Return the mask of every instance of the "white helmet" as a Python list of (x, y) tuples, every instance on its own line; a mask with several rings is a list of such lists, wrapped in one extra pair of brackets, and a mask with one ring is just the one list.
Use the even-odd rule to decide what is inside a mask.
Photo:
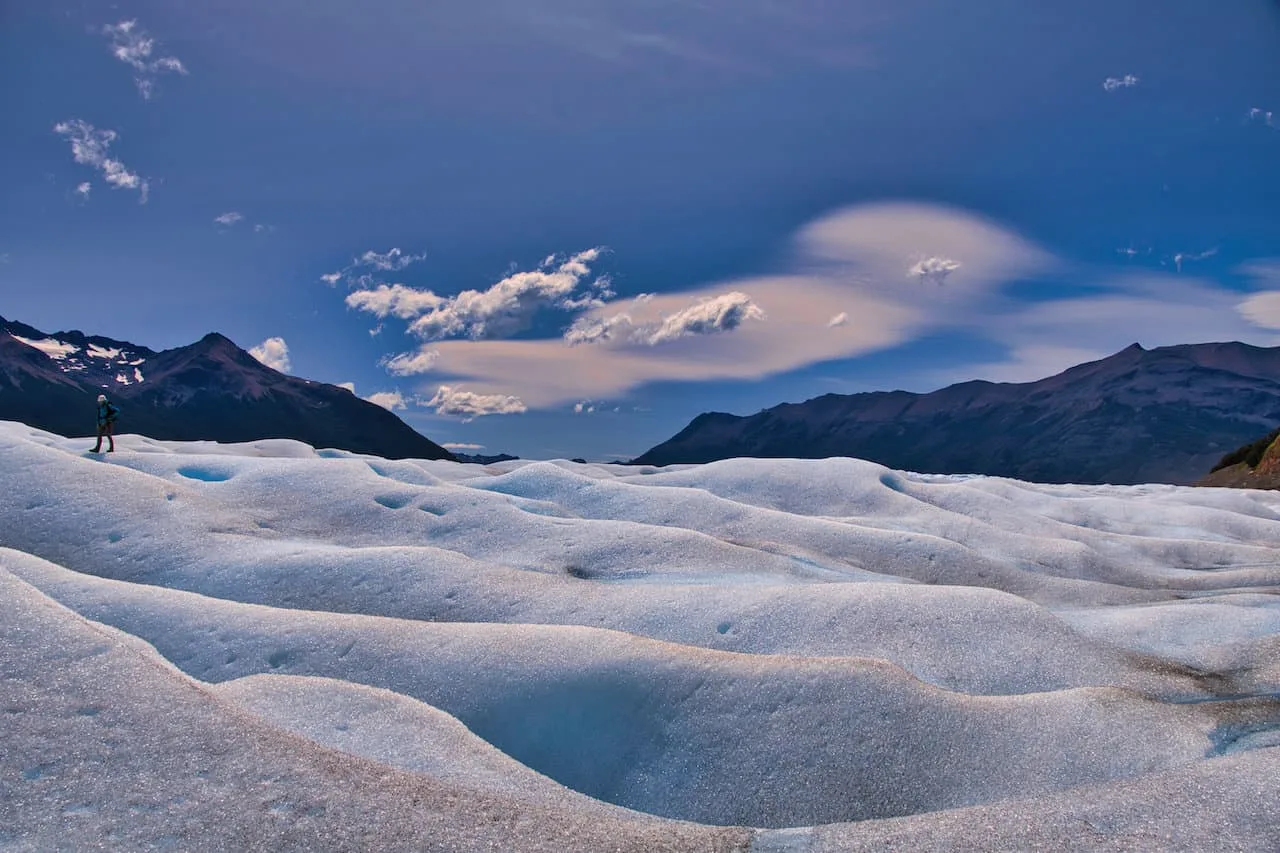
[(107, 397), (103, 394), (99, 394), (97, 398), (97, 402), (102, 403), (107, 401)]

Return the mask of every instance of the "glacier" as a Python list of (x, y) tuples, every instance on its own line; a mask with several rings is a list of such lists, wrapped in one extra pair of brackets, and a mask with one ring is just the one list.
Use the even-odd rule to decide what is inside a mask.
[(1046, 486), (993, 477), (918, 475), (855, 459), (730, 461), (665, 468), (518, 460), (488, 465), (383, 459), (278, 440), (226, 445), (118, 436), (116, 454), (88, 454), (86, 442), (0, 421), (0, 849), (311, 849), (824, 851), (874, 849), (1280, 850), (1280, 493), (1167, 486)]

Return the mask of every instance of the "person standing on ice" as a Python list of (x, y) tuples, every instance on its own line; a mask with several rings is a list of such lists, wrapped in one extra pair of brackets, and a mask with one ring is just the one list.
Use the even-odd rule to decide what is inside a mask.
[(119, 409), (110, 402), (104, 394), (99, 394), (97, 398), (97, 443), (91, 451), (95, 453), (101, 452), (102, 438), (106, 437), (108, 441), (108, 447), (107, 452), (114, 452), (114, 444), (113, 431), (115, 422), (119, 414)]

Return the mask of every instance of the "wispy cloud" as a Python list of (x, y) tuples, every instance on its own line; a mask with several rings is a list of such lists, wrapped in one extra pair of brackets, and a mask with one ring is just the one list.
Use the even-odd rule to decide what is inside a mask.
[(1138, 76), (1131, 74), (1126, 74), (1121, 77), (1107, 77), (1101, 86), (1108, 92), (1114, 92), (1123, 88), (1131, 88), (1137, 86), (1141, 80)]
[(1215, 256), (1218, 252), (1218, 248), (1214, 247), (1199, 253), (1186, 253), (1182, 252), (1176, 253), (1173, 257), (1173, 261), (1178, 272), (1182, 271), (1184, 262), (1191, 262), (1203, 260)]
[(578, 414), (593, 414), (596, 410), (596, 405), (591, 401), (585, 400), (574, 403), (573, 411)]
[(506, 414), (519, 414), (527, 411), (527, 405), (516, 396), (497, 394), (480, 394), (467, 391), (448, 385), (441, 385), (434, 396), (422, 405), (433, 408), (438, 414), (463, 416), (466, 421), (480, 416)]
[(243, 220), (243, 216), (240, 212), (231, 211), (222, 214), (214, 218), (214, 222), (225, 227), (231, 227)]
[(364, 397), (365, 400), (374, 404), (382, 407), (390, 411), (402, 410), (407, 407), (406, 400), (399, 390), (391, 391), (377, 392)]
[(473, 443), (451, 442), (445, 442), (440, 445), (449, 450), (479, 450), (484, 449), (485, 445)]
[(512, 334), (525, 329), (538, 309), (548, 306), (571, 311), (604, 305), (603, 300), (612, 294), (606, 277), (598, 277), (581, 292), (578, 287), (591, 273), (591, 266), (603, 251), (596, 247), (565, 258), (553, 257), (546, 259), (534, 270), (513, 273), (483, 291), (469, 289), (448, 297), (399, 284), (383, 285), (353, 292), (345, 300), (349, 307), (369, 312), (380, 318), (392, 316), (411, 321), (409, 331), (423, 340), (432, 341), (453, 337), (490, 338)]
[(80, 119), (72, 119), (54, 125), (54, 132), (70, 140), (74, 162), (90, 166), (100, 171), (104, 180), (115, 189), (128, 189), (140, 192), (140, 203), (146, 203), (149, 187), (148, 182), (137, 174), (129, 171), (121, 161), (108, 156), (109, 147), (119, 136), (114, 130), (100, 130)]
[(75, 192), (84, 199), (88, 199), (91, 193), (92, 185), (90, 182), (82, 182), (76, 188)]
[(1247, 115), (1247, 120), (1254, 123), (1258, 123), (1274, 129), (1280, 129), (1280, 120), (1273, 111), (1255, 107), (1250, 109)]
[(416, 375), (428, 372), (433, 369), (441, 354), (435, 349), (424, 349), (416, 352), (404, 353), (384, 359), (381, 363), (390, 374), (398, 376), (407, 376)]
[(961, 267), (961, 263), (952, 259), (940, 257), (929, 257), (919, 261), (908, 270), (908, 276), (916, 278), (922, 281), (929, 281), (935, 284), (942, 284), (950, 274)]
[(291, 366), (288, 346), (282, 337), (272, 337), (265, 340), (260, 344), (250, 349), (249, 352), (253, 357), (266, 366), (282, 373), (289, 373)]
[(843, 326), (847, 324), (849, 320), (847, 312), (840, 312), (829, 319), (826, 324), (828, 328), (835, 328)]
[(350, 286), (368, 287), (378, 282), (368, 271), (383, 272), (398, 272), (425, 258), (425, 253), (418, 254), (406, 253), (398, 248), (394, 247), (386, 252), (368, 250), (340, 270), (322, 275), (320, 280), (332, 286), (344, 281)]
[(110, 40), (113, 55), (133, 68), (136, 72), (134, 80), (139, 92), (144, 99), (150, 99), (154, 93), (156, 79), (165, 73), (187, 74), (187, 68), (174, 56), (153, 56), (156, 46), (155, 40), (139, 27), (136, 20), (126, 20), (104, 26), (103, 32)]

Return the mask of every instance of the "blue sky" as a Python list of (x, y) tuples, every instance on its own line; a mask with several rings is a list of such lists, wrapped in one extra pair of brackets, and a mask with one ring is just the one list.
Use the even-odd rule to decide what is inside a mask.
[(833, 391), (930, 390), (961, 379), (1031, 380), (1126, 347), (1224, 340), (1280, 345), (1280, 5), (1272, 0), (1084, 0), (1069, 5), (996, 0), (733, 0), (490, 0), (483, 2), (260, 0), (9, 0), (0, 10), (0, 185), (0, 314), (52, 331), (76, 328), (160, 348), (186, 344), (215, 329), (303, 377), (344, 384), (387, 405), (434, 440), (532, 456), (634, 457), (708, 409), (744, 413)]

